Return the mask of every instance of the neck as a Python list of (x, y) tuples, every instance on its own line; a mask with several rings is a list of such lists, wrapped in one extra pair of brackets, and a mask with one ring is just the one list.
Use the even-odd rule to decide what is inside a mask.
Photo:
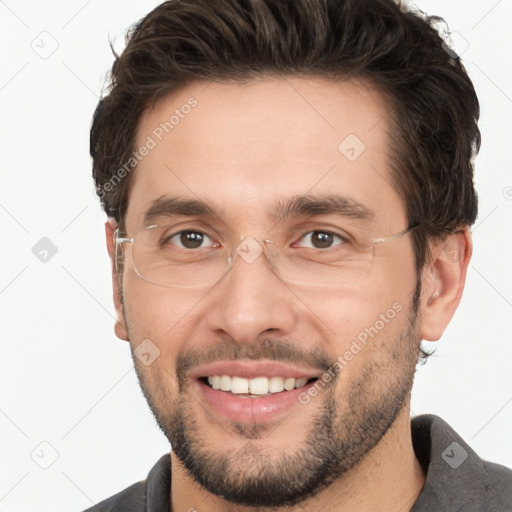
[[(409, 411), (409, 406), (403, 408), (399, 416), (388, 431), (374, 448), (354, 467), (325, 489), (295, 506), (272, 509), (275, 512), (331, 511), (356, 512), (372, 511), (390, 512), (398, 510), (406, 512), (411, 510), (420, 493), (425, 481), (425, 476), (415, 456), (412, 444)], [(233, 504), (206, 491), (190, 478), (186, 470), (171, 451), (172, 469), (171, 500), (172, 512), (270, 512), (271, 509), (248, 507)]]

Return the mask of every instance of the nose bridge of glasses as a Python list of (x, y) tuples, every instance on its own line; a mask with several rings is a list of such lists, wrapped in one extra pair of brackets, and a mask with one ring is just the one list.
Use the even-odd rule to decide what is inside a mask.
[(260, 239), (252, 235), (249, 235), (242, 237), (234, 249), (233, 253), (230, 257), (230, 263), (233, 263), (235, 255), (236, 255), (247, 264), (252, 264), (263, 254), (269, 259), (270, 259), (276, 256), (275, 245), (273, 241), (268, 239)]

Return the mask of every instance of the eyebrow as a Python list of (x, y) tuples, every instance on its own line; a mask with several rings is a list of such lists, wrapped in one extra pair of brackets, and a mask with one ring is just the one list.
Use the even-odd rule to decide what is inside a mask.
[(366, 221), (373, 220), (375, 216), (373, 211), (361, 203), (348, 197), (335, 194), (326, 194), (324, 195), (311, 195), (295, 196), (291, 200), (284, 202), (279, 202), (270, 214), (270, 218), (275, 222), (280, 222), (292, 217), (299, 217), (308, 218), (316, 216), (332, 214), (354, 219)]
[(208, 205), (200, 200), (192, 199), (186, 199), (174, 197), (163, 196), (151, 202), (150, 206), (146, 211), (144, 215), (144, 220), (145, 224), (150, 224), (157, 219), (168, 216), (177, 215), (185, 216), (220, 217), (221, 212), (214, 207)]
[[(360, 202), (347, 197), (335, 194), (327, 194), (323, 195), (310, 195), (296, 196), (286, 201), (279, 201), (267, 215), (276, 224), (292, 217), (310, 218), (315, 216), (332, 214), (358, 220), (368, 221), (373, 220), (375, 216), (374, 212)], [(222, 213), (220, 208), (197, 199), (187, 199), (176, 197), (162, 196), (152, 202), (144, 215), (144, 221), (146, 225), (151, 223), (160, 218), (174, 215), (187, 216), (214, 217), (221, 219)]]

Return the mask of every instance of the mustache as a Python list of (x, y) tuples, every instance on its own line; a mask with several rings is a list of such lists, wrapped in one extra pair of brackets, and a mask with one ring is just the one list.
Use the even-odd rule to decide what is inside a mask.
[(331, 358), (320, 348), (303, 348), (290, 341), (276, 340), (266, 338), (260, 342), (249, 345), (242, 345), (230, 339), (226, 339), (215, 345), (204, 348), (186, 347), (178, 354), (176, 362), (177, 375), (180, 382), (185, 380), (187, 372), (193, 367), (222, 360), (270, 360), (275, 362), (292, 364), (300, 366), (308, 366), (326, 372), (337, 359)]

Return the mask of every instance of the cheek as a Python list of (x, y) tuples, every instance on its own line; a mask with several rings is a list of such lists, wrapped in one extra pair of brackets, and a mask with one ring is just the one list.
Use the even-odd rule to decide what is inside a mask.
[(146, 396), (156, 407), (165, 408), (171, 397), (176, 397), (178, 393), (178, 381), (176, 373), (176, 360), (179, 353), (193, 337), (193, 330), (197, 324), (197, 315), (201, 315), (201, 303), (198, 304), (198, 297), (188, 292), (180, 292), (146, 283), (135, 275), (136, 279), (125, 279), (124, 288), (124, 303), (131, 347), (136, 359), (136, 367), (140, 382)]
[(125, 310), (131, 342), (135, 346), (143, 340), (150, 339), (158, 346), (163, 356), (174, 356), (190, 336), (191, 329), (198, 324), (198, 317), (204, 314), (202, 296), (195, 292), (162, 287), (147, 283), (136, 276), (127, 276), (124, 281), (124, 287), (123, 294)]
[[(411, 286), (400, 286), (374, 282), (364, 288), (361, 284), (356, 288), (335, 292), (325, 290), (316, 294), (304, 293), (297, 294), (305, 308), (305, 313), (325, 335), (326, 339), (331, 339), (330, 344), (342, 341), (340, 348), (349, 340), (356, 338), (367, 330), (375, 328), (386, 333), (394, 329), (394, 325), (403, 325), (408, 316), (409, 309), (413, 295), (410, 291)], [(364, 333), (359, 337), (364, 339)]]
[(408, 377), (415, 367), (417, 356), (416, 341), (412, 338), (410, 329), (409, 308), (396, 301), (391, 304), (384, 303), (384, 307), (373, 311), (371, 315), (366, 314), (351, 319), (350, 332), (338, 338), (335, 349), (337, 360), (335, 366), (335, 372), (338, 376), (336, 391), (337, 400), (341, 407), (346, 407), (347, 411), (365, 408), (370, 409), (393, 390), (403, 389), (403, 382), (408, 382)]
[(339, 372), (342, 368), (346, 375), (356, 376), (368, 364), (386, 365), (399, 353), (406, 350), (401, 339), (407, 331), (410, 321), (410, 309), (413, 297), (415, 278), (415, 271), (412, 267), (402, 272), (402, 278), (393, 280), (388, 273), (351, 289), (336, 293), (320, 293), (316, 296), (301, 296), (302, 302), (307, 305), (311, 314), (307, 316), (315, 322), (314, 329), (323, 333), (324, 349), (339, 363), (336, 368)]

